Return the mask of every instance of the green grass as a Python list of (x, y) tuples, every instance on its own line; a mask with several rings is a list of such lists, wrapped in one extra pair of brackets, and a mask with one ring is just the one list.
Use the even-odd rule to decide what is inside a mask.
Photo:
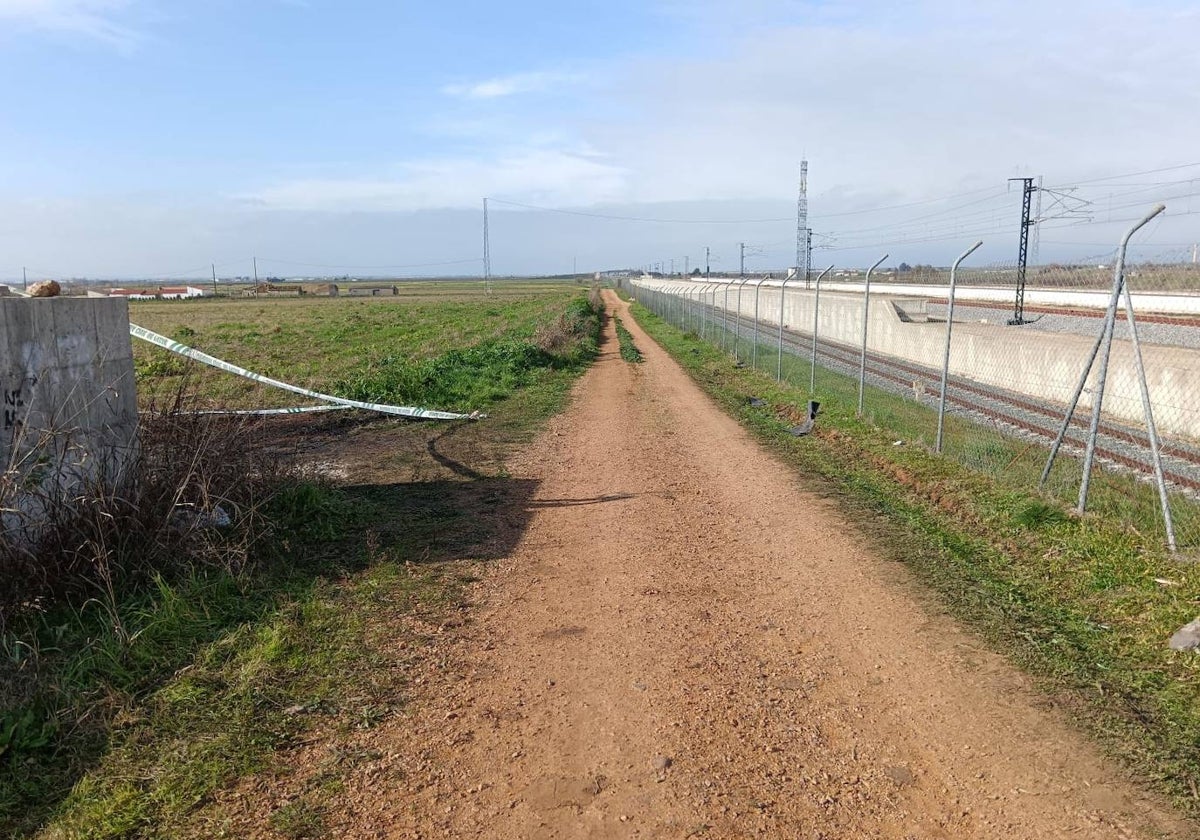
[[(807, 362), (785, 357), (785, 383), (774, 383), (775, 355), (760, 354), (760, 365), (771, 373), (736, 367), (719, 349), (677, 330), (638, 304), (634, 316), (724, 408), (797, 470), (833, 493), (847, 511), (877, 535), (879, 551), (906, 564), (934, 590), (952, 613), (976, 627), (995, 647), (1038, 678), (1043, 688), (1138, 774), (1194, 814), (1200, 813), (1196, 791), (1200, 784), (1200, 657), (1168, 651), (1165, 640), (1182, 624), (1195, 617), (1200, 601), (1200, 569), (1167, 556), (1158, 533), (1129, 526), (1140, 504), (1132, 486), (1114, 478), (1098, 489), (1097, 512), (1078, 520), (1058, 500), (1022, 489), (996, 469), (1022, 470), (1027, 444), (993, 440), (977, 445), (968, 459), (986, 467), (983, 471), (930, 451), (930, 412), (913, 401), (871, 389), (866, 396), (872, 415), (860, 420), (855, 415), (857, 382), (818, 370), (816, 397), (823, 402), (815, 433), (799, 440), (786, 432), (809, 395)], [(950, 417), (954, 445), (967, 450), (979, 439), (963, 421)], [(751, 395), (766, 399), (766, 408), (748, 406)]]
[[(130, 306), (131, 321), (234, 364), (299, 386), (328, 393), (341, 385), (344, 395), (363, 374), (363, 361), (377, 369), (393, 367), (399, 362), (421, 364), (448, 352), (486, 343), (530, 339), (538, 325), (557, 316), (580, 292), (577, 287), (561, 284), (497, 284), (493, 296), (455, 283), (451, 289), (433, 284), (411, 284), (400, 297), (360, 298), (226, 298), (191, 301), (133, 301)], [(186, 376), (190, 390), (206, 405), (230, 408), (276, 407), (306, 403), (303, 398), (202, 366), (135, 338), (134, 353), (142, 403), (173, 393)]]
[(625, 361), (632, 363), (640, 363), (644, 360), (642, 354), (635, 344), (632, 335), (624, 325), (619, 317), (614, 317), (616, 330), (619, 342), (620, 354)]
[[(439, 355), (422, 359), (399, 353), (370, 357), (353, 374), (334, 383), (333, 389), (338, 395), (360, 400), (441, 407), (446, 409), (468, 411), (483, 408), (534, 381), (541, 371), (574, 365), (595, 352), (595, 341), (577, 341), (587, 332), (593, 314), (587, 301), (576, 297), (553, 327), (561, 331), (561, 336), (535, 335), (528, 337), (513, 334), (465, 347), (457, 347)], [(566, 355), (547, 350), (537, 338), (560, 340), (564, 335), (574, 348)]]
[[(265, 512), (276, 536), (261, 547), (255, 572), (240, 576), (198, 566), (190, 574), (119, 594), (111, 603), (64, 604), (10, 626), (3, 635), (1, 675), (36, 669), (31, 691), (1, 707), (10, 743), (0, 742), (0, 837), (98, 838), (215, 836), (225, 817), (215, 795), (253, 774), (285, 772), (280, 753), (313, 727), (349, 732), (378, 725), (403, 708), (409, 666), (430, 639), (422, 627), (438, 626), (461, 610), (464, 586), (475, 579), (475, 564), (502, 554), (535, 488), (498, 470), (503, 454), (529, 438), (566, 400), (571, 385), (595, 354), (600, 318), (577, 293), (564, 297), (556, 288), (539, 301), (523, 301), (497, 318), (491, 302), (419, 304), (425, 320), (456, 324), (487, 348), (530, 344), (538, 353), (521, 350), (517, 371), (498, 388), (493, 364), (472, 365), (471, 349), (431, 355), (465, 399), (488, 393), (492, 418), (464, 426), (388, 422), (363, 443), (380, 446), (363, 457), (407, 478), (420, 465), (431, 477), (343, 488), (305, 480), (288, 484)], [(323, 836), (322, 802), (366, 756), (341, 756), (301, 798), (272, 813), (269, 824), (283, 837)], [(446, 338), (428, 339), (428, 347), (445, 346)], [(315, 354), (335, 349), (318, 344)]]
[[(991, 479), (999, 486), (1020, 494), (1037, 487), (1048, 455), (1048, 447), (1003, 433), (1000, 429), (978, 424), (951, 412), (946, 415), (943, 451), (944, 457)], [(1087, 511), (1097, 519), (1113, 520), (1144, 536), (1152, 551), (1167, 541), (1155, 486), (1124, 472), (1097, 469), (1093, 473)], [(864, 419), (872, 426), (886, 431), (906, 446), (932, 448), (936, 434), (936, 415), (928, 406), (913, 399), (867, 385)], [(852, 412), (857, 404), (857, 379), (818, 366), (815, 379), (816, 394), (831, 410), (840, 406)], [(1185, 557), (1200, 557), (1200, 504), (1180, 495), (1171, 497), (1174, 525)], [(1061, 503), (1075, 505), (1081, 477), (1081, 465), (1077, 458), (1059, 457), (1045, 484), (1048, 497)], [(807, 390), (812, 377), (809, 358), (784, 353), (781, 378)], [(758, 347), (757, 369), (774, 375), (779, 358), (774, 343), (765, 343)], [(753, 344), (744, 334), (738, 342), (738, 356), (747, 364), (754, 358)], [(725, 338), (726, 351), (732, 353), (733, 333)], [(720, 342), (720, 328), (713, 337)]]

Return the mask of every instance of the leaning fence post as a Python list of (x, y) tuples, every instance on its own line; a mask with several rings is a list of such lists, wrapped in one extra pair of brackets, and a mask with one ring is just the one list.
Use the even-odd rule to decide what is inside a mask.
[(1090, 485), (1091, 470), (1093, 465), (1105, 389), (1118, 300), (1124, 281), (1124, 267), (1128, 241), (1135, 232), (1166, 209), (1165, 205), (1159, 204), (1146, 216), (1127, 231), (1120, 243), (1114, 273), (1114, 282), (1103, 335), (1103, 351), (1100, 357), (1100, 365), (1097, 375), (1092, 415), (1084, 461), (1082, 478), (1076, 511), (1081, 514), (1085, 511)]
[(1177, 544), (1162, 465), (1160, 443), (1157, 432), (1139, 340), (1129, 285), (1125, 283), (1123, 287), (1124, 302), (1135, 362), (1135, 367), (1139, 382), (1141, 399), (1146, 422), (1156, 483), (1158, 490), (1169, 550), (1174, 554), (1177, 550)]
[(832, 264), (817, 276), (815, 283), (814, 310), (812, 338), (812, 355), (810, 369), (810, 395), (815, 395), (815, 373), (817, 366), (817, 347), (819, 323), (819, 301), (821, 280), (832, 271), (834, 265)]
[(888, 258), (888, 254), (886, 254), (868, 269), (865, 280), (863, 312), (862, 343), (860, 362), (857, 415), (861, 418), (864, 408), (865, 374), (868, 336), (870, 281), (872, 273), (884, 260)]
[(956, 284), (956, 274), (959, 264), (982, 245), (982, 241), (977, 241), (974, 245), (962, 253), (953, 263), (950, 271), (948, 305), (947, 309), (945, 343), (940, 390), (935, 450), (938, 454), (942, 452), (949, 363), (950, 359)]

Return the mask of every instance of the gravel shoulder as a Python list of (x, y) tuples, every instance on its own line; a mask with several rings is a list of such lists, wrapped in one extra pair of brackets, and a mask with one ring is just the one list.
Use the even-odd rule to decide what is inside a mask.
[[(622, 318), (645, 357), (644, 365), (622, 361), (610, 321), (600, 360), (579, 383), (571, 406), (508, 469), (512, 476), (537, 482), (528, 528), (513, 550), (477, 583), (469, 622), (445, 632), (423, 665), (408, 712), (362, 734), (317, 736), (309, 750), (354, 749), (371, 754), (332, 802), (325, 823), (332, 837), (631, 837), (1134, 838), (1194, 836), (1194, 828), (1157, 799), (1142, 792), (1033, 690), (1027, 678), (927, 604), (901, 567), (878, 558), (842, 514), (764, 452), (628, 317)], [(627, 306), (606, 292), (609, 309), (627, 317)]]

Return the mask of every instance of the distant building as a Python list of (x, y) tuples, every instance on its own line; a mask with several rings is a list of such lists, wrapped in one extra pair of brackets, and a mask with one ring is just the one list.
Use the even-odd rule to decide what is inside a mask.
[(156, 290), (147, 288), (114, 288), (106, 292), (88, 291), (88, 297), (124, 297), (131, 300), (166, 300), (189, 299), (207, 296), (212, 293), (200, 288), (189, 286), (181, 287), (161, 287)]

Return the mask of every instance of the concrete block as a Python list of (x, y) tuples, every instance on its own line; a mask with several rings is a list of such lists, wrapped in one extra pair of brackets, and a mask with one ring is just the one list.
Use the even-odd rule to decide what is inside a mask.
[(22, 497), (2, 500), (21, 513), (4, 516), (0, 533), (28, 532), (35, 528), (38, 496), (71, 494), (84, 483), (120, 481), (136, 455), (138, 418), (126, 301), (60, 297), (38, 299), (0, 298), (0, 467), (17, 486), (26, 488)]

